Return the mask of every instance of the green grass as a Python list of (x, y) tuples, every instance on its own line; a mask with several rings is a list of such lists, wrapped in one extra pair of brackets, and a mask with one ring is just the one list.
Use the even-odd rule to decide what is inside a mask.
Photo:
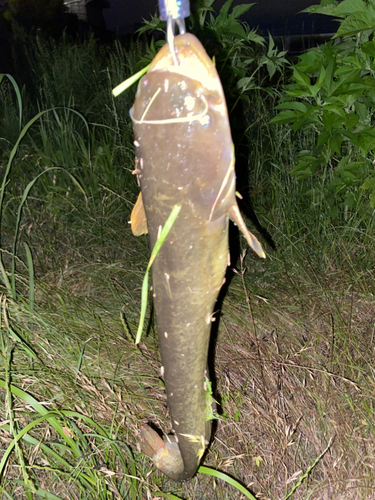
[[(138, 451), (136, 441), (140, 424), (151, 421), (167, 432), (169, 421), (163, 384), (159, 377), (160, 359), (150, 304), (147, 308), (142, 342), (136, 348), (135, 339), (140, 317), (142, 284), (149, 259), (148, 237), (133, 238), (128, 222), (137, 194), (129, 112), (135, 92), (132, 88), (114, 100), (110, 90), (137, 71), (140, 48), (115, 45), (106, 51), (105, 59), (92, 40), (80, 45), (41, 45), (29, 57), (41, 78), (21, 90), (7, 77), (1, 83), (0, 127), (2, 139), (0, 350), (0, 484), (1, 498), (121, 499), (169, 498), (194, 499), (244, 499), (243, 493), (223, 480), (222, 473), (241, 482), (251, 496), (263, 499), (366, 499), (374, 497), (374, 428), (375, 384), (373, 375), (374, 343), (374, 217), (361, 202), (352, 211), (333, 211), (311, 179), (300, 183), (288, 175), (298, 149), (309, 141), (308, 135), (293, 137), (287, 128), (268, 124), (274, 101), (254, 92), (252, 107), (244, 109), (244, 138), (250, 148), (248, 185), (237, 186), (243, 197), (250, 197), (259, 220), (277, 247), (266, 246), (267, 260), (257, 259), (249, 250), (232, 259), (233, 274), (220, 317), (215, 360), (218, 398), (223, 415), (200, 474), (185, 484), (174, 484), (153, 469), (150, 461)], [(215, 469), (216, 478), (205, 474)]]

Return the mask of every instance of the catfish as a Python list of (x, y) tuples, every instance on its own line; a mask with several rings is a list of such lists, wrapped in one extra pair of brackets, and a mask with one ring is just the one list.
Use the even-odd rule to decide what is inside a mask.
[(207, 360), (210, 334), (217, 297), (225, 280), (226, 269), (229, 262), (228, 223), (230, 219), (236, 224), (259, 257), (264, 258), (265, 254), (259, 241), (247, 229), (237, 205), (235, 186), (235, 159), (226, 103), (220, 79), (213, 63), (196, 37), (187, 33), (174, 37), (175, 53), (178, 65), (172, 57), (168, 45), (163, 46), (139, 83), (134, 104), (130, 112), (133, 124), (136, 152), (136, 173), (142, 191), (131, 215), (131, 227), (134, 235), (149, 234), (151, 248), (155, 244), (161, 229), (174, 206), (179, 205), (181, 209), (152, 266), (153, 298), (167, 399), (173, 432), (162, 439), (150, 426), (144, 425), (140, 431), (140, 447), (167, 476), (176, 481), (189, 479), (195, 474), (211, 437), (212, 400), (207, 369)]

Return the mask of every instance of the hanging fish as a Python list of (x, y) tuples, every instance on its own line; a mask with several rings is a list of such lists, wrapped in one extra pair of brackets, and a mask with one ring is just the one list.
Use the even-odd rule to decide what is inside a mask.
[(179, 481), (193, 477), (210, 439), (212, 413), (207, 368), (208, 346), (216, 299), (223, 284), (229, 256), (228, 239), (228, 219), (232, 220), (241, 230), (249, 244), (260, 257), (265, 257), (261, 244), (247, 229), (238, 208), (235, 193), (234, 151), (224, 94), (216, 69), (198, 39), (189, 33), (174, 37), (175, 55), (179, 64), (172, 57), (168, 45), (164, 46), (156, 56), (139, 84), (135, 101), (130, 113), (133, 123), (137, 159), (136, 171), (142, 192), (132, 212), (131, 225), (134, 234), (138, 235), (148, 232), (152, 248), (161, 229), (175, 204), (181, 205), (181, 210), (152, 267), (154, 305), (162, 360), (162, 365), (173, 432), (162, 440), (156, 432), (146, 425), (141, 428), (141, 446), (144, 452), (153, 459), (155, 465), (173, 480)]

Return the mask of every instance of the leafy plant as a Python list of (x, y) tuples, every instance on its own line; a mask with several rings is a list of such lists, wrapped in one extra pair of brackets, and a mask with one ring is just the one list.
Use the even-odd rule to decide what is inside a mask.
[(320, 5), (309, 7), (306, 12), (330, 15), (339, 19), (340, 25), (332, 41), (311, 50), (299, 57), (300, 61), (294, 66), (290, 84), (285, 87), (285, 95), (277, 107), (281, 112), (270, 121), (277, 124), (292, 123), (292, 131), (310, 131), (313, 138), (311, 145), (299, 152), (297, 163), (291, 172), (300, 180), (314, 175), (322, 182), (324, 195), (335, 215), (340, 206), (347, 210), (357, 206), (364, 190), (368, 190), (371, 208), (375, 208), (375, 174), (373, 166), (375, 142), (374, 115), (375, 93), (375, 41), (374, 37), (375, 25), (375, 0), (345, 0), (339, 3), (335, 0), (322, 0)]

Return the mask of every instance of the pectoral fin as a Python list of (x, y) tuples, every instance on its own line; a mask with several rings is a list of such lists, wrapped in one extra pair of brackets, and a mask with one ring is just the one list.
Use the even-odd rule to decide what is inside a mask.
[(146, 216), (143, 204), (142, 193), (140, 193), (138, 197), (137, 201), (133, 208), (131, 215), (131, 228), (134, 235), (137, 236), (148, 233), (147, 222)]
[(249, 245), (255, 252), (258, 256), (262, 258), (266, 258), (266, 255), (260, 243), (256, 237), (248, 230), (243, 219), (239, 209), (237, 203), (229, 209), (229, 216), (232, 221), (236, 224), (245, 237)]

